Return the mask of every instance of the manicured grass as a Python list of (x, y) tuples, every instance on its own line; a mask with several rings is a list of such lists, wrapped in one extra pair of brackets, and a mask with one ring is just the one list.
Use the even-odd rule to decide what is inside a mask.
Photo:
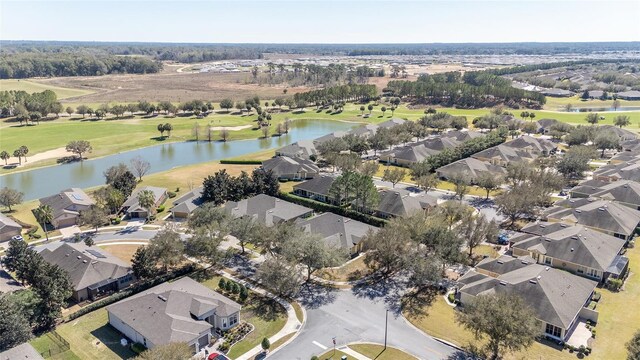
[(296, 181), (287, 181), (285, 182), (281, 182), (279, 183), (280, 187), (280, 191), (287, 193), (292, 193), (294, 189), (293, 188), (295, 185), (300, 183), (302, 182)]
[(616, 293), (603, 289), (597, 289), (603, 295), (596, 310), (600, 313), (596, 328), (597, 334), (593, 347), (593, 351), (590, 357), (594, 359), (625, 359), (627, 355), (625, 345), (632, 337), (634, 333), (640, 329), (640, 312), (629, 308), (635, 305), (640, 297), (640, 274), (638, 271), (640, 264), (640, 249), (637, 244), (636, 247), (628, 250), (626, 255), (630, 261), (631, 274), (625, 283), (623, 291)]
[(295, 332), (286, 335), (272, 344), (271, 345), (270, 351), (272, 351), (280, 347), (281, 346), (295, 335), (296, 334)]
[(349, 348), (371, 359), (382, 360), (418, 360), (415, 357), (401, 350), (394, 348), (388, 346), (385, 350), (383, 345), (373, 344), (350, 344)]
[(263, 161), (271, 158), (275, 156), (275, 149), (267, 149), (265, 150), (249, 154), (231, 158), (225, 159), (226, 160), (234, 160), (238, 161), (249, 160), (258, 160)]
[(297, 320), (302, 323), (304, 320), (304, 314), (301, 306), (298, 302), (294, 301), (292, 301), (291, 304), (293, 306), (296, 316)]
[(58, 341), (54, 339), (51, 335), (47, 333), (31, 340), (29, 342), (35, 349), (38, 352), (46, 359), (61, 360), (81, 360), (72, 350), (68, 350), (57, 353), (62, 349)]
[[(32, 200), (12, 207), (12, 212), (8, 212), (8, 209), (4, 209), (2, 210), (5, 215), (9, 215), (22, 222), (28, 224), (32, 225), (37, 227), (37, 234), (41, 235), (41, 239), (45, 239), (45, 233), (33, 214), (32, 210), (39, 206), (39, 200)], [(60, 235), (60, 232), (57, 230), (49, 230), (49, 237)], [(34, 241), (40, 239), (29, 239), (27, 235), (23, 235), (27, 242)]]
[[(57, 359), (124, 359), (133, 357), (136, 354), (127, 347), (121, 346), (120, 341), (122, 335), (116, 330), (108, 324), (107, 310), (104, 307), (72, 321), (58, 326), (56, 330), (70, 345), (71, 350), (52, 358)], [(51, 339), (40, 337), (31, 341), (31, 344), (39, 351), (45, 351)]]
[[(242, 340), (231, 347), (229, 354), (229, 358), (235, 358), (243, 354), (261, 343), (262, 339), (266, 337), (268, 338), (274, 335), (283, 328), (287, 320), (287, 314), (285, 309), (275, 301), (261, 296), (251, 291), (250, 296), (242, 307), (240, 319), (253, 325), (256, 328)], [(202, 284), (214, 290), (218, 290), (219, 275), (204, 279), (198, 279)]]
[(0, 81), (0, 89), (3, 91), (8, 90), (25, 91), (28, 93), (41, 92), (47, 90), (51, 90), (55, 92), (58, 99), (62, 99), (95, 93), (94, 91), (88, 90), (61, 87), (37, 82), (32, 80), (14, 79), (4, 79)]
[(340, 360), (343, 356), (347, 356), (346, 359), (349, 360), (356, 360), (355, 358), (339, 350), (334, 350), (332, 349), (320, 355), (318, 355), (318, 359), (321, 360)]
[[(448, 305), (441, 296), (438, 296), (432, 305), (424, 309), (428, 315), (420, 316), (416, 316), (406, 313), (404, 315), (411, 323), (423, 331), (434, 337), (446, 340), (463, 347), (469, 347), (473, 344), (477, 344), (482, 347), (475, 339), (473, 334), (455, 322), (455, 309)], [(504, 354), (503, 358), (506, 360), (534, 359), (557, 360), (575, 359), (575, 354), (571, 354), (567, 351), (560, 351), (552, 347), (536, 342), (530, 348), (522, 352)], [(592, 356), (591, 354), (590, 358), (597, 359), (606, 359)]]
[(323, 269), (318, 271), (317, 275), (322, 278), (327, 280), (340, 281), (348, 281), (353, 280), (360, 279), (370, 273), (371, 270), (367, 267), (364, 261), (365, 256), (362, 255), (350, 262), (342, 266), (337, 268)]
[(488, 256), (492, 258), (497, 258), (498, 256), (498, 251), (493, 247), (495, 246), (481, 244), (483, 245), (481, 245), (477, 246), (473, 251), (474, 256), (477, 256), (481, 257), (485, 255)]
[(99, 245), (99, 247), (107, 251), (111, 254), (128, 263), (131, 263), (132, 258), (136, 251), (141, 245)]
[[(548, 97), (544, 108), (550, 110), (562, 110), (562, 108), (568, 104), (570, 104), (575, 108), (608, 108), (612, 106), (613, 101), (612, 99), (606, 100), (594, 99), (584, 100), (580, 98), (581, 94), (570, 97), (557, 98), (559, 97)], [(621, 107), (630, 106), (640, 106), (640, 101), (636, 100), (627, 100), (619, 99), (620, 105)]]
[[(482, 197), (486, 197), (486, 190), (483, 189), (477, 186), (469, 186), (468, 188), (469, 192), (465, 195), (470, 195)], [(437, 189), (444, 190), (452, 191), (452, 195), (455, 191), (455, 185), (448, 181), (442, 181), (438, 184)], [(502, 191), (500, 190), (490, 192), (490, 196), (494, 196), (499, 195)]]

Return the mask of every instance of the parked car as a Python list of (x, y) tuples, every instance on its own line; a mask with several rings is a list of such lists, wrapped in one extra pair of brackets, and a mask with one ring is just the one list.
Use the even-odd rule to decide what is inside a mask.
[(507, 233), (500, 233), (498, 236), (497, 243), (500, 245), (508, 245), (509, 243), (509, 237)]
[(24, 240), (22, 236), (20, 235), (16, 235), (11, 238), (13, 240)]
[(229, 358), (222, 354), (218, 353), (211, 353), (208, 357), (207, 359), (210, 360), (229, 360)]

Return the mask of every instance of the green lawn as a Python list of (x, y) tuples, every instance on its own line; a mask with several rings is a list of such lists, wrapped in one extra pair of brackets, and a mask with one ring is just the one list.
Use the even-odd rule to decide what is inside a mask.
[(320, 355), (318, 355), (318, 359), (321, 360), (340, 360), (343, 356), (347, 356), (346, 359), (349, 360), (356, 360), (355, 358), (342, 352), (339, 350), (330, 350)]
[(25, 91), (29, 93), (40, 92), (47, 90), (51, 90), (55, 92), (58, 99), (62, 99), (95, 93), (93, 92), (95, 91), (79, 89), (60, 87), (30, 80), (16, 79), (4, 79), (0, 81), (0, 91), (10, 90)]
[(360, 279), (369, 274), (372, 271), (365, 265), (364, 260), (365, 256), (363, 255), (346, 264), (340, 267), (328, 269), (323, 269), (317, 272), (317, 276), (327, 280), (340, 281), (347, 281)]
[[(274, 335), (283, 328), (287, 320), (287, 315), (286, 311), (281, 305), (274, 301), (263, 297), (251, 291), (250, 296), (246, 303), (243, 304), (240, 316), (241, 320), (252, 324), (255, 328), (246, 338), (232, 346), (229, 352), (229, 358), (235, 358), (243, 354), (261, 343), (264, 337), (268, 338)], [(214, 290), (218, 290), (219, 276), (213, 276), (196, 279), (204, 285)]]
[[(120, 341), (122, 337), (120, 333), (108, 324), (107, 310), (103, 308), (59, 326), (56, 330), (70, 345), (70, 350), (52, 358), (55, 359), (125, 359), (134, 357), (135, 353), (131, 351), (128, 347), (121, 346)], [(45, 335), (31, 341), (31, 344), (39, 351), (45, 351), (51, 342), (51, 338)]]
[(371, 359), (382, 360), (418, 360), (415, 357), (405, 352), (395, 348), (389, 347), (385, 350), (383, 345), (373, 344), (350, 344), (349, 348)]

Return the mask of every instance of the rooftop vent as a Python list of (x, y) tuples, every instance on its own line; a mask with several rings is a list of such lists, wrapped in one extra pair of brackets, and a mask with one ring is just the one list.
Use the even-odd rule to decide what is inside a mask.
[(549, 271), (550, 267), (545, 267), (545, 271)]
[(580, 239), (579, 238), (578, 236), (572, 236), (571, 239), (576, 240)]
[(504, 264), (504, 261), (500, 260), (498, 260), (497, 263), (500, 264)]
[(81, 256), (79, 255), (78, 254), (77, 259), (81, 259)]
[(159, 299), (165, 302), (167, 301), (167, 298), (161, 295), (158, 295), (158, 299)]
[(537, 281), (533, 279), (530, 279), (529, 282), (533, 284), (537, 284)]
[(573, 252), (574, 250), (574, 248), (571, 248), (570, 251)]
[(500, 285), (506, 286), (508, 284), (504, 281), (500, 281)]
[(88, 260), (83, 260), (83, 264), (84, 262), (86, 265), (87, 261)]

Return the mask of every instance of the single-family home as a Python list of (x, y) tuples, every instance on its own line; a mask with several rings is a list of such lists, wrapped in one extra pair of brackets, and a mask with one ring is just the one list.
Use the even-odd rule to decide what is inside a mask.
[(273, 175), (277, 177), (280, 180), (303, 180), (312, 178), (318, 175), (320, 171), (319, 167), (313, 162), (307, 159), (301, 158), (293, 158), (286, 156), (277, 156), (262, 162), (262, 168), (266, 171), (272, 171)]
[(458, 280), (461, 286), (455, 295), (463, 306), (472, 302), (478, 296), (494, 294), (507, 294), (513, 296), (518, 296), (532, 309), (540, 323), (540, 333), (559, 341), (567, 341), (579, 322), (589, 320), (596, 323), (598, 319), (598, 312), (587, 308), (592, 298), (597, 282), (586, 278), (577, 276), (565, 271), (538, 264), (528, 257), (517, 258), (505, 255), (497, 259), (488, 258), (480, 262), (475, 269), (466, 274)]
[(379, 228), (348, 218), (332, 213), (327, 212), (307, 219), (299, 219), (296, 222), (304, 231), (322, 236), (324, 242), (328, 245), (344, 249), (350, 252), (351, 255), (355, 255), (362, 251), (363, 247), (362, 241), (367, 234), (376, 232)]
[(335, 180), (335, 177), (327, 175), (320, 175), (312, 179), (293, 186), (293, 192), (295, 195), (326, 203), (335, 204), (336, 200), (330, 195), (330, 190), (332, 185)]
[(589, 98), (592, 99), (599, 99), (603, 97), (604, 93), (604, 91), (600, 90), (589, 90), (588, 93)]
[(404, 123), (408, 121), (400, 118), (393, 118), (391, 119), (378, 124), (378, 128), (392, 128), (396, 126), (404, 124)]
[(546, 96), (555, 97), (569, 97), (574, 95), (575, 94), (571, 91), (557, 88), (552, 88), (548, 89), (543, 89), (539, 92)]
[(520, 149), (508, 146), (505, 144), (499, 144), (501, 145), (494, 146), (471, 155), (472, 158), (482, 161), (488, 162), (494, 165), (506, 167), (510, 162), (529, 162), (538, 157), (537, 155)]
[(317, 151), (314, 144), (313, 140), (302, 140), (297, 142), (287, 145), (275, 151), (275, 156), (285, 156), (293, 158), (298, 158), (309, 159), (314, 156), (317, 156)]
[(640, 160), (635, 162), (625, 162), (617, 164), (611, 164), (603, 166), (593, 172), (593, 179), (604, 181), (610, 181), (627, 180), (640, 181)]
[(541, 138), (537, 138), (532, 136), (527, 135), (523, 135), (513, 140), (505, 142), (504, 145), (517, 149), (526, 151), (536, 156), (547, 156), (556, 152), (557, 146), (554, 142)]
[(35, 350), (33, 346), (27, 342), (16, 346), (1, 352), (0, 353), (0, 360), (18, 360), (16, 359), (25, 360), (44, 360), (44, 359), (39, 352)]
[(625, 244), (624, 240), (591, 229), (581, 225), (563, 225), (559, 230), (543, 235), (536, 235), (523, 233), (511, 239), (512, 244), (511, 249), (513, 256), (529, 256), (540, 264), (572, 272), (577, 275), (586, 277), (603, 282), (610, 276), (615, 278), (624, 276), (628, 268), (628, 259), (621, 254)]
[(349, 134), (364, 137), (369, 137), (375, 135), (378, 129), (378, 125), (372, 124), (367, 124), (355, 128), (346, 132)]
[(108, 323), (133, 342), (141, 344), (149, 349), (174, 342), (186, 342), (195, 354), (209, 344), (216, 329), (227, 330), (237, 325), (240, 320), (241, 306), (230, 299), (202, 285), (189, 277), (184, 277), (172, 282), (166, 282), (120, 301), (107, 307)]
[(89, 300), (93, 301), (101, 297), (121, 290), (129, 286), (135, 279), (130, 265), (103, 249), (96, 247), (89, 247), (82, 243), (75, 243), (57, 242), (35, 248), (46, 262), (57, 265), (68, 274), (73, 290), (71, 298), (78, 302)]
[(613, 202), (605, 200), (598, 200), (587, 198), (582, 199), (573, 199), (557, 202), (555, 206), (544, 211), (540, 218), (550, 222), (562, 222), (568, 224), (579, 224), (628, 241), (632, 239), (637, 227), (640, 222), (640, 211), (632, 209), (626, 206)]
[(376, 216), (383, 218), (400, 217), (404, 217), (409, 216), (421, 211), (434, 207), (437, 202), (437, 198), (423, 193), (422, 196), (413, 196), (409, 191), (402, 189), (383, 189), (379, 191), (380, 202), (374, 212)]
[(202, 198), (203, 187), (201, 186), (193, 189), (180, 197), (172, 203), (172, 207), (170, 210), (173, 218), (178, 219), (185, 219), (189, 217), (191, 213), (204, 203), (204, 201)]
[(120, 211), (125, 214), (130, 218), (144, 218), (148, 217), (148, 210), (140, 205), (139, 200), (139, 195), (144, 191), (149, 191), (153, 194), (154, 200), (154, 208), (156, 208), (162, 204), (168, 197), (166, 188), (163, 188), (151, 186), (145, 186), (141, 188), (136, 188), (121, 207)]
[(436, 174), (441, 178), (448, 179), (458, 174), (465, 174), (471, 182), (475, 183), (479, 176), (484, 173), (488, 173), (497, 176), (502, 176), (506, 175), (506, 170), (503, 166), (494, 165), (488, 162), (479, 160), (474, 158), (466, 158), (454, 162), (436, 169)]
[(264, 194), (259, 194), (247, 199), (242, 200), (238, 202), (229, 201), (224, 205), (224, 209), (236, 218), (245, 217), (250, 217), (268, 226), (271, 226), (283, 222), (293, 221), (299, 218), (303, 218), (310, 217), (313, 213), (312, 209), (299, 205), (271, 196)]
[(640, 183), (630, 180), (621, 180), (613, 182), (604, 182), (596, 180), (588, 180), (571, 189), (570, 193), (572, 198), (587, 198), (589, 197), (598, 199), (614, 201), (636, 210), (640, 210)]
[(621, 142), (627, 141), (634, 140), (638, 139), (638, 134), (629, 130), (624, 129), (620, 127), (618, 127), (614, 125), (602, 125), (598, 127), (599, 132), (606, 132), (604, 131), (612, 132), (617, 135), (620, 139)]
[(71, 226), (78, 224), (80, 216), (80, 212), (88, 209), (96, 203), (81, 189), (77, 188), (71, 188), (62, 191), (58, 194), (43, 198), (39, 200), (42, 205), (47, 205), (51, 207), (53, 211), (53, 217), (51, 223), (52, 227), (59, 228)]
[(22, 230), (22, 226), (16, 222), (16, 221), (2, 213), (0, 213), (0, 243), (11, 240), (11, 238), (15, 236), (20, 235)]
[(553, 126), (559, 123), (559, 121), (555, 119), (546, 118), (542, 119), (541, 119), (536, 122), (537, 126), (537, 132), (541, 134), (548, 134)]
[(632, 90), (630, 91), (626, 91), (617, 93), (617, 97), (620, 99), (627, 100), (640, 100), (640, 91), (636, 90)]

